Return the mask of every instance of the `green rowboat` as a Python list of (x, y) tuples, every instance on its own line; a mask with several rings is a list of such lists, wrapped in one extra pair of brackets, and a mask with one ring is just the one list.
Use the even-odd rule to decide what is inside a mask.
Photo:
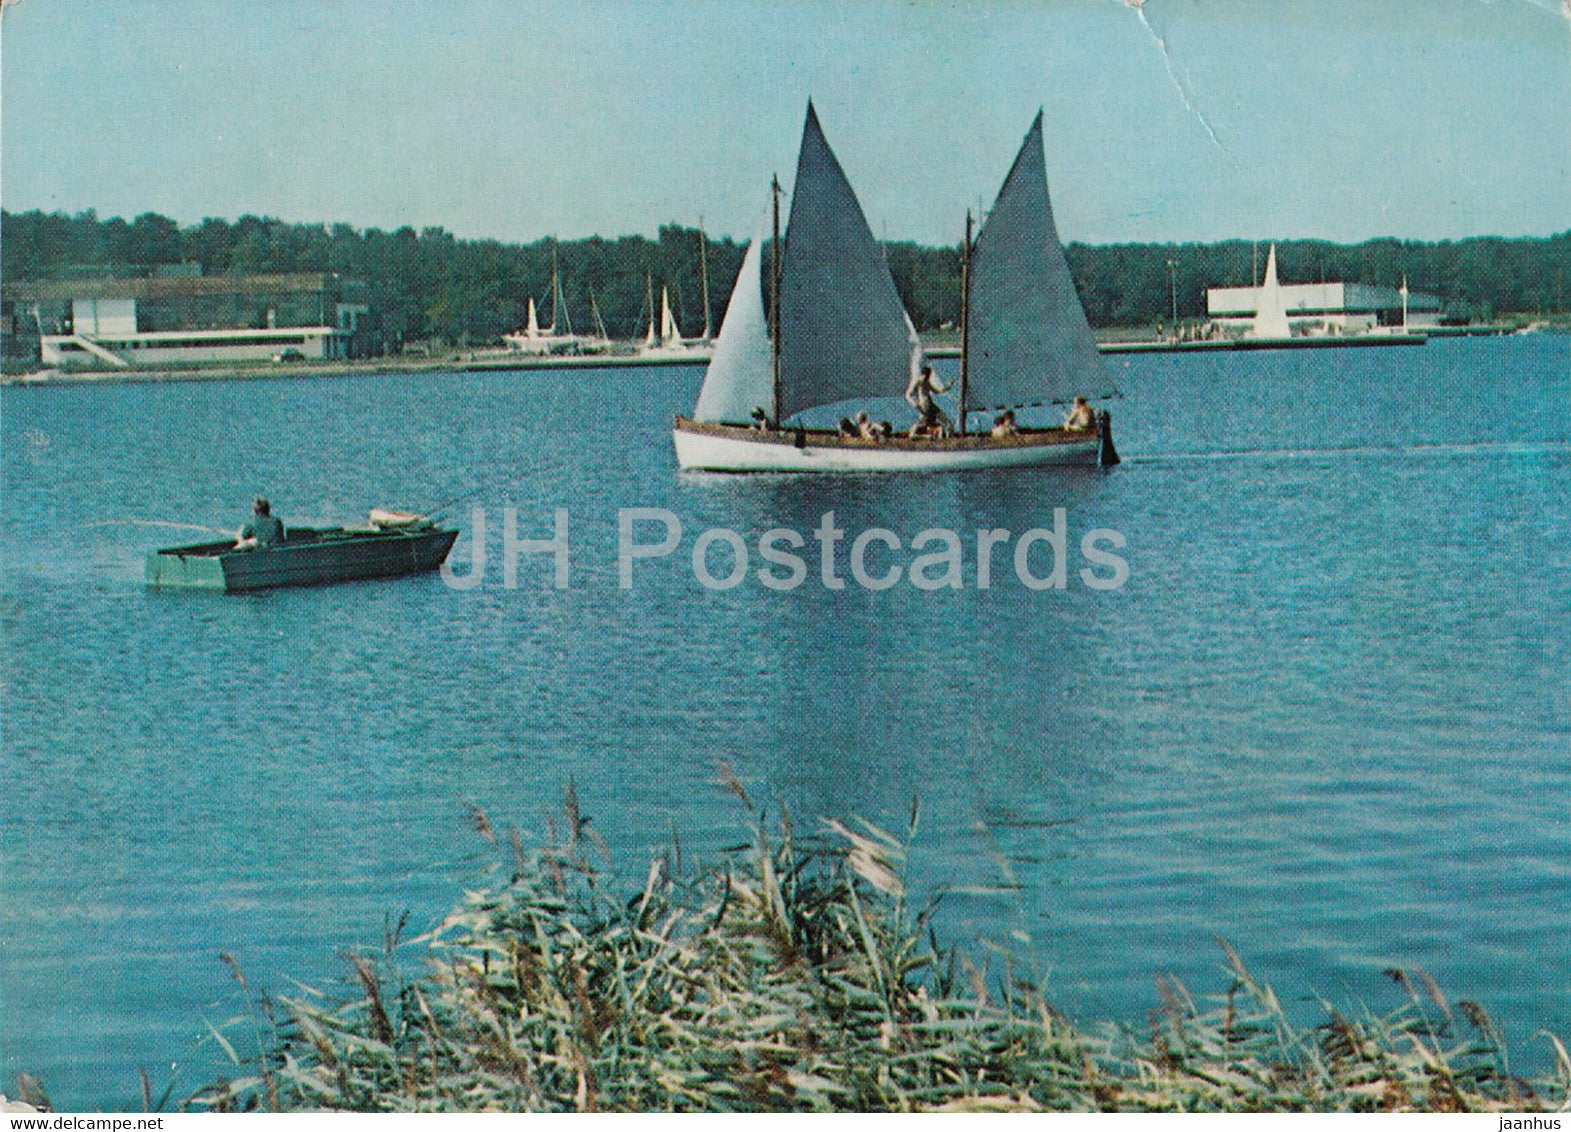
[(404, 517), (397, 523), (378, 522), (376, 512), (369, 527), (290, 528), (283, 543), (270, 547), (237, 550), (232, 540), (161, 549), (147, 554), (146, 585), (156, 588), (241, 592), (275, 587), (313, 585), (351, 580), (400, 576), (432, 571), (442, 564), (458, 536), (458, 531), (436, 527), (428, 520)]

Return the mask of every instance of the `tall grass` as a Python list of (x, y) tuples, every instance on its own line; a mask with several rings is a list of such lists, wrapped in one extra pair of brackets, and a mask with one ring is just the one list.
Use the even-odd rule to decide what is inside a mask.
[[(335, 1001), (313, 992), (261, 1002), (258, 1056), (244, 1076), (212, 1085), (185, 1102), (192, 1109), (799, 1111), (1027, 1110), (1472, 1111), (1565, 1108), (1571, 1061), (1556, 1039), (1557, 1074), (1532, 1083), (1512, 1075), (1498, 1031), (1480, 1006), (1447, 1001), (1425, 977), (1393, 970), (1403, 1004), (1389, 1015), (1352, 1017), (1327, 1006), (1323, 1023), (1307, 1031), (1291, 1025), (1277, 998), (1225, 944), (1232, 985), (1214, 1001), (1201, 1004), (1175, 979), (1162, 980), (1164, 1002), (1145, 1030), (1073, 1027), (1030, 984), (989, 975), (934, 938), (929, 907), (907, 905), (903, 841), (869, 824), (826, 822), (806, 841), (786, 821), (753, 821), (750, 841), (715, 868), (688, 868), (675, 847), (651, 862), (641, 886), (617, 884), (570, 791), (561, 833), (532, 851), (508, 836), (505, 880), (472, 894), (431, 933), (401, 945), (402, 924), (389, 928), (381, 955), (354, 955), (352, 989)], [(410, 978), (397, 954), (409, 944), (425, 948), (429, 970)], [(499, 841), (485, 813), (473, 811), (477, 831)]]

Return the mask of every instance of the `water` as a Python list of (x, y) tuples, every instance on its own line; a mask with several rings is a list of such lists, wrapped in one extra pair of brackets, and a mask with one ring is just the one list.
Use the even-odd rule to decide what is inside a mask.
[[(468, 803), (538, 839), (569, 780), (629, 876), (673, 832), (700, 850), (742, 840), (744, 814), (715, 782), (717, 758), (804, 829), (818, 816), (859, 814), (899, 830), (919, 798), (913, 884), (968, 889), (946, 902), (946, 933), (1007, 947), (1073, 1015), (1138, 1022), (1157, 1001), (1151, 978), (1171, 971), (1197, 992), (1226, 990), (1219, 936), (1311, 1018), (1307, 996), (1397, 1006), (1384, 966), (1416, 966), (1493, 1011), (1525, 1064), (1548, 1064), (1541, 1026), (1571, 1035), (1571, 670), (1570, 337), (1539, 335), (1400, 348), (1112, 358), (1128, 398), (1116, 406), (1120, 469), (869, 478), (679, 476), (667, 424), (696, 399), (698, 369), (509, 373), (3, 390), (3, 763), (0, 767), (0, 1073), (33, 1072), (68, 1108), (138, 1105), (137, 1067), (188, 1092), (224, 1068), (210, 1031), (243, 1012), (246, 999), (216, 955), (233, 953), (254, 985), (288, 994), (343, 978), (347, 949), (379, 946), (386, 916), (433, 923), (494, 854), (467, 824)], [(458, 593), (435, 577), (230, 597), (145, 592), (140, 571), (145, 549), (204, 536), (105, 520), (152, 519), (235, 528), (260, 489), (290, 523), (343, 522), (372, 505), (427, 506), (480, 488), (493, 559), (482, 587)], [(962, 590), (822, 588), (812, 530), (830, 508), (845, 531), (956, 529), (966, 557)], [(698, 531), (728, 526), (749, 541), (778, 525), (807, 534), (808, 583), (780, 594), (755, 582), (714, 593), (697, 584), (688, 552)], [(989, 590), (975, 587), (975, 529), (1046, 527), (1064, 507), (1072, 562), (1066, 590), (1029, 591), (999, 551)], [(616, 585), (617, 508), (667, 507), (685, 527), (681, 552), (638, 564), (630, 591)], [(554, 508), (570, 512), (571, 588), (557, 591), (546, 556), (525, 556), (515, 590), (501, 586), (499, 522), (515, 506), (522, 537), (545, 537)], [(1079, 581), (1078, 539), (1094, 527), (1121, 532), (1128, 584), (1104, 593)], [(869, 570), (913, 557), (874, 553)]]

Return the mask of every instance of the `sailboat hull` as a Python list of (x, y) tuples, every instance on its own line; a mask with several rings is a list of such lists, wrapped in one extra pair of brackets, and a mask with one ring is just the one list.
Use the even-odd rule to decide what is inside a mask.
[(678, 416), (673, 432), (677, 458), (682, 469), (730, 472), (889, 472), (940, 471), (1037, 466), (1097, 466), (1112, 449), (1106, 423), (1093, 432), (1072, 432), (1061, 429), (1027, 430), (1003, 439), (984, 435), (938, 439), (912, 439), (901, 436), (876, 441), (848, 438), (827, 430), (795, 430), (768, 432), (738, 426), (697, 422)]

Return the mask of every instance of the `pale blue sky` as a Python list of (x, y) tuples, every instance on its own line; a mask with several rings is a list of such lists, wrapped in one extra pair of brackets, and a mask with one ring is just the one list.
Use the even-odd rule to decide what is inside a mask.
[(441, 225), (462, 236), (515, 240), (649, 232), (670, 220), (746, 238), (774, 171), (788, 184), (809, 94), (879, 236), (935, 243), (957, 241), (965, 209), (990, 201), (1037, 107), (1045, 108), (1049, 176), (1064, 238), (1091, 241), (1410, 237), (1546, 234), (1571, 228), (1571, 18), (1559, 0), (1203, 0), (981, 2), (800, 0), (531, 3), (471, 0), (16, 0), (0, 19), (0, 198), (7, 209), (96, 210), (103, 216), (159, 211), (184, 223), (245, 213), (383, 227)]

